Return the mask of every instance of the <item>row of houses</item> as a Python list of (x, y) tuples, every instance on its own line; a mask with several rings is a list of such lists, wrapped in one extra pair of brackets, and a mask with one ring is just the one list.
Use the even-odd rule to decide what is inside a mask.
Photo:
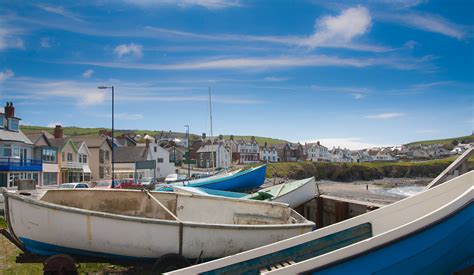
[[(133, 139), (127, 136), (113, 139), (106, 132), (96, 137), (69, 137), (64, 135), (63, 127), (56, 125), (53, 134), (43, 132), (24, 134), (19, 127), (21, 119), (15, 116), (15, 108), (12, 102), (8, 102), (4, 109), (4, 113), (0, 113), (0, 187), (15, 187), (19, 180), (30, 180), (41, 186), (57, 185), (62, 183), (77, 182), (87, 182), (112, 179), (112, 148), (114, 148), (114, 162), (115, 168), (114, 178), (119, 179), (123, 178), (164, 177), (175, 172), (175, 165), (169, 161), (169, 152), (158, 145), (156, 141), (150, 137), (143, 143), (138, 143)], [(155, 162), (154, 169), (137, 169), (136, 163), (142, 161)]]

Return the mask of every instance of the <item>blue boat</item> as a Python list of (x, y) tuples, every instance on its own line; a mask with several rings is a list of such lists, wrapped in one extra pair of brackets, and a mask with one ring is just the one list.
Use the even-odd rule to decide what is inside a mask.
[(217, 260), (176, 271), (168, 274), (321, 274), (448, 274), (468, 268), (474, 264), (474, 170), (411, 197), (362, 215), (286, 240)]
[(266, 169), (266, 165), (260, 165), (262, 166), (255, 167), (242, 171), (235, 173), (228, 173), (207, 178), (195, 180), (185, 181), (157, 187), (155, 191), (173, 191), (172, 186), (179, 186), (196, 187), (210, 189), (214, 190), (231, 191), (241, 192), (255, 189), (259, 187), (264, 183), (265, 179)]

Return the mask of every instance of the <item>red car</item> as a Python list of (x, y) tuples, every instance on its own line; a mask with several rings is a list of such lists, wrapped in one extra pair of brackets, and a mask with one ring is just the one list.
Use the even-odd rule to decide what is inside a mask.
[(128, 178), (126, 179), (122, 179), (118, 182), (120, 187), (117, 188), (127, 189), (140, 187), (142, 186), (141, 182), (136, 183), (134, 179), (132, 178)]

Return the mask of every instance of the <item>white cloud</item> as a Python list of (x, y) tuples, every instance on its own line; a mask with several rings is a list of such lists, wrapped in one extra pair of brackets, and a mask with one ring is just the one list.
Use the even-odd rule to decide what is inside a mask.
[(77, 61), (67, 61), (62, 64), (81, 64), (113, 68), (152, 70), (203, 70), (226, 69), (248, 69), (269, 70), (277, 68), (304, 67), (355, 67), (360, 68), (372, 66), (385, 66), (401, 70), (408, 70), (419, 69), (429, 65), (426, 58), (417, 59), (411, 58), (387, 58), (383, 57), (377, 58), (344, 58), (335, 56), (317, 55), (310, 55), (308, 56), (283, 56), (232, 58), (210, 59), (200, 60), (192, 62), (169, 64), (153, 64), (113, 62)]
[(114, 49), (115, 54), (120, 58), (125, 55), (132, 55), (138, 58), (140, 58), (143, 56), (142, 51), (142, 46), (137, 44), (131, 43), (129, 44), (122, 44), (118, 46)]
[(5, 26), (5, 23), (0, 18), (0, 51), (3, 50), (10, 48), (17, 49), (24, 49), (24, 43), (22, 39), (18, 37), (22, 32), (21, 30), (10, 27)]
[(343, 93), (352, 95), (353, 98), (357, 100), (362, 99), (367, 96), (367, 95), (370, 91), (370, 89), (361, 87), (342, 87), (324, 86), (312, 85), (311, 88), (313, 91), (322, 92), (332, 92)]
[(0, 72), (0, 82), (2, 82), (14, 76), (14, 74), (12, 70), (7, 69), (2, 72)]
[(265, 77), (264, 79), (265, 81), (274, 82), (280, 82), (288, 80), (289, 78), (284, 77), (280, 77), (268, 76), (270, 77)]
[(357, 138), (349, 137), (347, 138), (322, 138), (317, 140), (313, 140), (307, 141), (305, 142), (312, 143), (316, 143), (318, 140), (321, 144), (321, 145), (325, 146), (329, 148), (338, 147), (345, 148), (353, 150), (359, 150), (368, 148), (379, 147), (383, 147), (392, 146), (390, 145), (375, 144), (373, 143), (366, 142), (361, 138)]
[(137, 5), (145, 7), (156, 6), (161, 6), (165, 5), (172, 6), (177, 6), (183, 8), (191, 7), (196, 6), (205, 8), (210, 9), (221, 9), (235, 7), (240, 7), (241, 5), (240, 1), (236, 0), (177, 0), (179, 1), (173, 0), (158, 0), (160, 1), (152, 0), (124, 0), (125, 2), (130, 4)]
[(39, 4), (41, 5), (37, 5), (37, 7), (47, 12), (55, 14), (60, 15), (66, 18), (73, 19), (73, 20), (81, 22), (83, 20), (78, 17), (78, 16), (71, 12), (67, 10), (60, 6), (52, 6), (44, 4)]
[(52, 122), (46, 125), (46, 126), (50, 128), (53, 128), (57, 125), (64, 125), (60, 122)]
[(385, 120), (400, 117), (406, 115), (402, 113), (397, 113), (393, 112), (395, 113), (383, 113), (371, 115), (367, 115), (366, 118), (371, 119)]
[(41, 38), (40, 42), (40, 46), (44, 48), (50, 48), (51, 46), (50, 39), (48, 37), (44, 37), (42, 38)]
[(399, 24), (426, 31), (440, 34), (461, 40), (467, 35), (466, 27), (453, 23), (442, 17), (437, 15), (412, 13), (402, 14), (387, 13), (382, 15), (381, 19), (390, 21)]
[(89, 78), (93, 75), (94, 71), (95, 70), (89, 69), (85, 71), (82, 73), (82, 76), (85, 78)]
[(326, 16), (318, 20), (315, 25), (316, 32), (311, 37), (306, 40), (306, 43), (312, 48), (322, 45), (330, 45), (345, 44), (350, 42), (355, 38), (364, 34), (370, 29), (371, 23), (371, 17), (367, 8), (360, 6), (356, 7), (345, 9), (339, 16)]

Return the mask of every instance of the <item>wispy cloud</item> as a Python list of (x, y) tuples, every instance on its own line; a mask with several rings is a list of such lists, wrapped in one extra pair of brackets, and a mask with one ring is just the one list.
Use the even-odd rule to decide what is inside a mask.
[(23, 30), (13, 27), (10, 26), (5, 23), (5, 20), (0, 19), (0, 51), (11, 48), (16, 49), (24, 49), (24, 42), (22, 38), (20, 38), (20, 36), (23, 32)]
[(47, 124), (46, 127), (53, 128), (57, 125), (63, 125), (61, 122), (57, 121), (56, 122), (52, 122)]
[[(115, 113), (114, 116), (115, 119), (122, 120), (140, 120), (144, 119), (144, 118), (143, 114), (137, 113)], [(107, 118), (111, 118), (111, 114), (98, 114), (95, 116), (100, 117)]]
[(172, 0), (158, 0), (160, 1), (152, 0), (122, 0), (126, 3), (140, 6), (144, 7), (169, 6), (176, 6), (181, 8), (196, 7), (194, 6), (206, 8), (211, 10), (218, 9), (230, 8), (235, 7), (240, 7), (243, 5), (237, 0), (178, 0), (180, 1)]
[[(15, 78), (4, 86), (2, 95), (10, 99), (32, 102), (44, 101), (52, 98), (56, 101), (61, 98), (68, 102), (81, 107), (87, 107), (102, 104), (108, 100), (110, 95), (103, 91), (97, 89), (98, 83), (61, 80), (49, 80), (37, 78), (32, 78), (22, 77), (20, 78)], [(148, 102), (152, 101), (163, 102), (207, 102), (208, 98), (205, 88), (203, 93), (199, 92), (203, 90), (200, 85), (199, 88), (172, 86), (166, 87), (152, 83), (144, 83), (116, 81), (110, 83), (120, 84), (120, 89), (116, 91), (115, 98), (116, 102)], [(213, 102), (218, 103), (240, 105), (257, 104), (261, 104), (261, 101), (253, 98), (247, 98), (239, 94), (228, 94), (213, 97)]]
[(0, 72), (0, 83), (14, 76), (14, 74), (12, 70), (8, 69), (7, 69), (2, 72)]
[(269, 70), (277, 68), (306, 67), (352, 67), (361, 68), (373, 66), (384, 66), (402, 70), (407, 70), (420, 69), (425, 66), (429, 66), (428, 61), (424, 58), (418, 59), (390, 57), (370, 58), (345, 58), (336, 56), (320, 55), (310, 55), (308, 56), (281, 56), (259, 57), (225, 58), (214, 58), (182, 63), (166, 64), (127, 63), (123, 62), (108, 62), (86, 61), (74, 61), (60, 62), (66, 64), (77, 64), (90, 65), (102, 67), (130, 69), (151, 70), (204, 70), (227, 69), (235, 70), (246, 69)]
[(312, 85), (311, 88), (313, 91), (322, 92), (333, 92), (349, 94), (355, 99), (359, 100), (367, 96), (367, 95), (371, 90), (367, 88), (361, 87), (342, 87), (326, 86)]
[(438, 15), (436, 15), (425, 13), (424, 14), (411, 12), (411, 13), (400, 14), (394, 13), (385, 13), (380, 16), (381, 19), (393, 22), (399, 24), (426, 31), (430, 32), (437, 33), (450, 37), (455, 38), (460, 40), (465, 38), (467, 34), (467, 27), (456, 24)]
[(416, 130), (416, 133), (419, 134), (431, 134), (439, 132), (437, 130), (429, 129), (419, 129), (421, 130)]
[(119, 45), (114, 49), (114, 53), (120, 58), (123, 56), (130, 55), (135, 57), (140, 58), (143, 56), (142, 50), (142, 46), (137, 44), (131, 43), (129, 44), (123, 44)]
[(93, 75), (94, 71), (95, 70), (89, 69), (85, 71), (82, 73), (82, 76), (85, 78), (89, 78)]
[(273, 76), (269, 76), (264, 78), (265, 81), (274, 82), (280, 82), (288, 80), (290, 78), (284, 77), (277, 77)]
[(48, 37), (44, 37), (42, 38), (41, 38), (40, 42), (40, 46), (43, 48), (50, 48), (51, 46), (50, 39)]
[(391, 113), (383, 113), (371, 115), (364, 116), (369, 119), (386, 120), (395, 118), (400, 117), (406, 115), (402, 113), (398, 113), (395, 112)]
[(67, 10), (60, 6), (55, 6), (43, 4), (41, 4), (37, 5), (37, 7), (44, 11), (58, 15), (77, 21), (81, 22), (84, 21), (75, 14)]

